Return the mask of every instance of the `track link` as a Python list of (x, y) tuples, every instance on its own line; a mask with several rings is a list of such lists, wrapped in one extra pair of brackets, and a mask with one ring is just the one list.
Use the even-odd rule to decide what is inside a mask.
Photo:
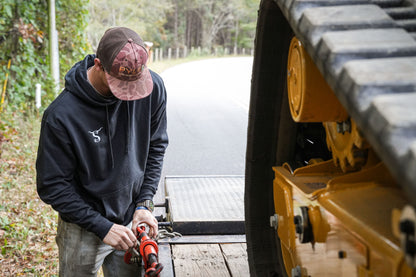
[(276, 1), (297, 36), (303, 43), (306, 49), (337, 96), (375, 150), (388, 167), (407, 194), (411, 203), (416, 206), (416, 35), (416, 1), (375, 0), (371, 1), (353, 0), (282, 0)]

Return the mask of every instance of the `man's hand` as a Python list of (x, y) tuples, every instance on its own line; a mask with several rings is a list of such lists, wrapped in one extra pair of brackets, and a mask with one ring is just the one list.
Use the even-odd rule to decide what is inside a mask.
[(113, 224), (113, 225), (105, 237), (104, 236), (103, 242), (113, 247), (117, 250), (127, 250), (132, 247), (136, 245), (137, 241), (135, 234), (128, 228), (122, 225), (117, 224)]
[(145, 209), (138, 209), (140, 210), (136, 210), (133, 216), (132, 227), (132, 229), (135, 235), (137, 235), (137, 226), (142, 223), (146, 223), (149, 227), (149, 231), (148, 235), (152, 238), (156, 237), (158, 233), (158, 222), (151, 212), (149, 210)]

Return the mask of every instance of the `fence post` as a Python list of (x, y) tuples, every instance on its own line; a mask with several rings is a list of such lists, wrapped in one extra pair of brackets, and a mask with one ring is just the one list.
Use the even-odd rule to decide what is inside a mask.
[(41, 84), (38, 83), (35, 85), (36, 87), (35, 104), (35, 105), (38, 110), (41, 106)]
[(177, 47), (176, 50), (176, 59), (180, 58), (179, 57), (179, 50), (180, 52), (179, 47)]
[(184, 52), (183, 57), (186, 58), (187, 56), (187, 46), (184, 47)]
[(51, 74), (54, 80), (55, 90), (55, 96), (59, 93), (60, 69), (59, 56), (58, 33), (56, 29), (56, 9), (55, 0), (48, 0), (48, 11), (49, 19), (48, 23), (49, 27), (49, 44), (50, 66)]
[(163, 48), (160, 48), (159, 56), (160, 54), (159, 58), (161, 62), (163, 59)]
[(169, 46), (168, 51), (168, 60), (172, 59), (171, 58), (171, 49)]

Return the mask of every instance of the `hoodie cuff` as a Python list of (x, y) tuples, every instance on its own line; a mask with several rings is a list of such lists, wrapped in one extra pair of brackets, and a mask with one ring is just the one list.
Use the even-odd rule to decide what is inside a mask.
[(134, 201), (136, 205), (141, 202), (145, 201), (146, 200), (153, 200), (154, 194), (152, 190), (150, 189), (142, 189), (138, 198)]
[(103, 240), (105, 236), (106, 236), (113, 225), (114, 223), (105, 219), (93, 225), (90, 231), (94, 233), (102, 240)]

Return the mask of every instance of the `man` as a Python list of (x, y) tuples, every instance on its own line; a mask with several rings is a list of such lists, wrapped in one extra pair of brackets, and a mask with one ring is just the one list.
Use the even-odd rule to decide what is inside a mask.
[(146, 67), (147, 55), (144, 43), (138, 34), (128, 28), (118, 27), (106, 31), (99, 44), (96, 55), (89, 55), (83, 60), (74, 65), (65, 78), (65, 89), (45, 111), (42, 122), (37, 161), (37, 190), (41, 199), (59, 212), (58, 230), (56, 239), (59, 250), (59, 276), (95, 276), (102, 264), (104, 276), (139, 276), (140, 269), (135, 265), (128, 265), (123, 262), (124, 251), (136, 245), (136, 228), (138, 224), (145, 223), (149, 226), (149, 236), (156, 237), (158, 229), (157, 221), (152, 214), (153, 208), (152, 200), (159, 182), (164, 155), (168, 142), (166, 130), (166, 93), (162, 78)]

